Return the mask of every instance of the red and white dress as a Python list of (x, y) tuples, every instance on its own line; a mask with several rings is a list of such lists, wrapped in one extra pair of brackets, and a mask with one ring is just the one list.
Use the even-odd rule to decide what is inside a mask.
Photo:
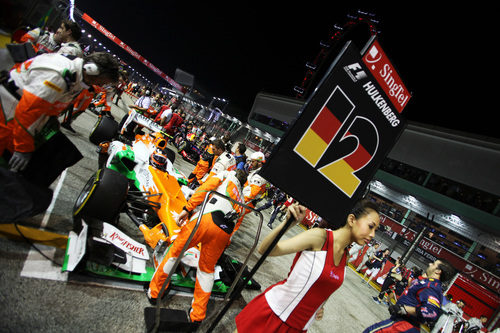
[(332, 231), (327, 229), (327, 239), (321, 251), (303, 251), (296, 254), (288, 278), (267, 288), (265, 292), (253, 299), (240, 313), (236, 318), (237, 329), (239, 333), (250, 332), (306, 332), (314, 320), (316, 313), (333, 292), (341, 286), (344, 280), (347, 256), (347, 251), (345, 251), (338, 266), (334, 265), (333, 246), (334, 240)]

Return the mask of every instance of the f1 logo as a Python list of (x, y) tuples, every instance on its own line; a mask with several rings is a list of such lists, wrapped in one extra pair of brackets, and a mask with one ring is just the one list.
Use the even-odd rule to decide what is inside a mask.
[[(356, 174), (368, 164), (376, 153), (379, 145), (379, 133), (374, 123), (368, 118), (353, 114), (355, 105), (338, 85), (331, 94), (300, 139), (294, 149), (295, 152), (346, 195), (352, 197), (362, 181)], [(318, 164), (327, 151), (340, 148), (347, 145), (355, 148), (334, 161)]]
[(367, 76), (366, 72), (363, 70), (359, 63), (355, 63), (344, 67), (344, 69), (353, 81), (353, 82), (357, 82), (359, 80), (366, 78)]

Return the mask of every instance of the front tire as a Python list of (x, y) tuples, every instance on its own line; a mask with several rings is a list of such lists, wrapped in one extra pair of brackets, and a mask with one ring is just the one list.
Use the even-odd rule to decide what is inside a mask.
[(128, 179), (124, 176), (116, 171), (105, 168), (97, 171), (88, 181), (82, 190), (75, 203), (72, 215), (76, 218), (90, 218), (114, 224), (125, 203), (128, 191)]

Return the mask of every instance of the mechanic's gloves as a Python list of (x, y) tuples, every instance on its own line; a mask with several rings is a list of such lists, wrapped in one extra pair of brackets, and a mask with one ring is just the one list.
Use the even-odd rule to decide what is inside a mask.
[(403, 305), (393, 304), (395, 305), (390, 305), (388, 309), (392, 317), (393, 316), (405, 316), (407, 315), (407, 311), (405, 309)]
[(10, 170), (16, 172), (24, 170), (28, 164), (31, 158), (32, 154), (31, 152), (26, 152), (26, 153), (14, 151), (13, 155), (12, 156), (9, 161), (9, 166)]

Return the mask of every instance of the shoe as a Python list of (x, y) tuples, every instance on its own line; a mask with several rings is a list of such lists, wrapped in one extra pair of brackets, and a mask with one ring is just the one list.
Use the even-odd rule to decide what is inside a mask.
[(374, 296), (376, 297), (372, 297), (373, 301), (378, 304), (381, 304), (381, 301), (377, 298), (379, 297)]
[(269, 223), (266, 225), (271, 229), (273, 229), (272, 225), (273, 224)]
[(190, 315), (192, 311), (192, 307), (190, 307), (187, 313), (188, 318), (189, 322), (193, 324), (194, 327), (192, 328), (196, 328), (200, 326), (199, 325), (203, 322), (201, 321), (193, 321), (190, 316)]
[(384, 300), (382, 303), (387, 306), (389, 306), (389, 303), (388, 302)]
[(150, 293), (149, 284), (147, 286), (145, 283), (144, 288), (146, 295), (150, 304), (154, 306), (157, 304), (157, 298), (155, 298), (151, 297)]
[(76, 133), (76, 132), (71, 126), (69, 123), (64, 123), (64, 121), (61, 125), (61, 127), (62, 127), (74, 133)]

